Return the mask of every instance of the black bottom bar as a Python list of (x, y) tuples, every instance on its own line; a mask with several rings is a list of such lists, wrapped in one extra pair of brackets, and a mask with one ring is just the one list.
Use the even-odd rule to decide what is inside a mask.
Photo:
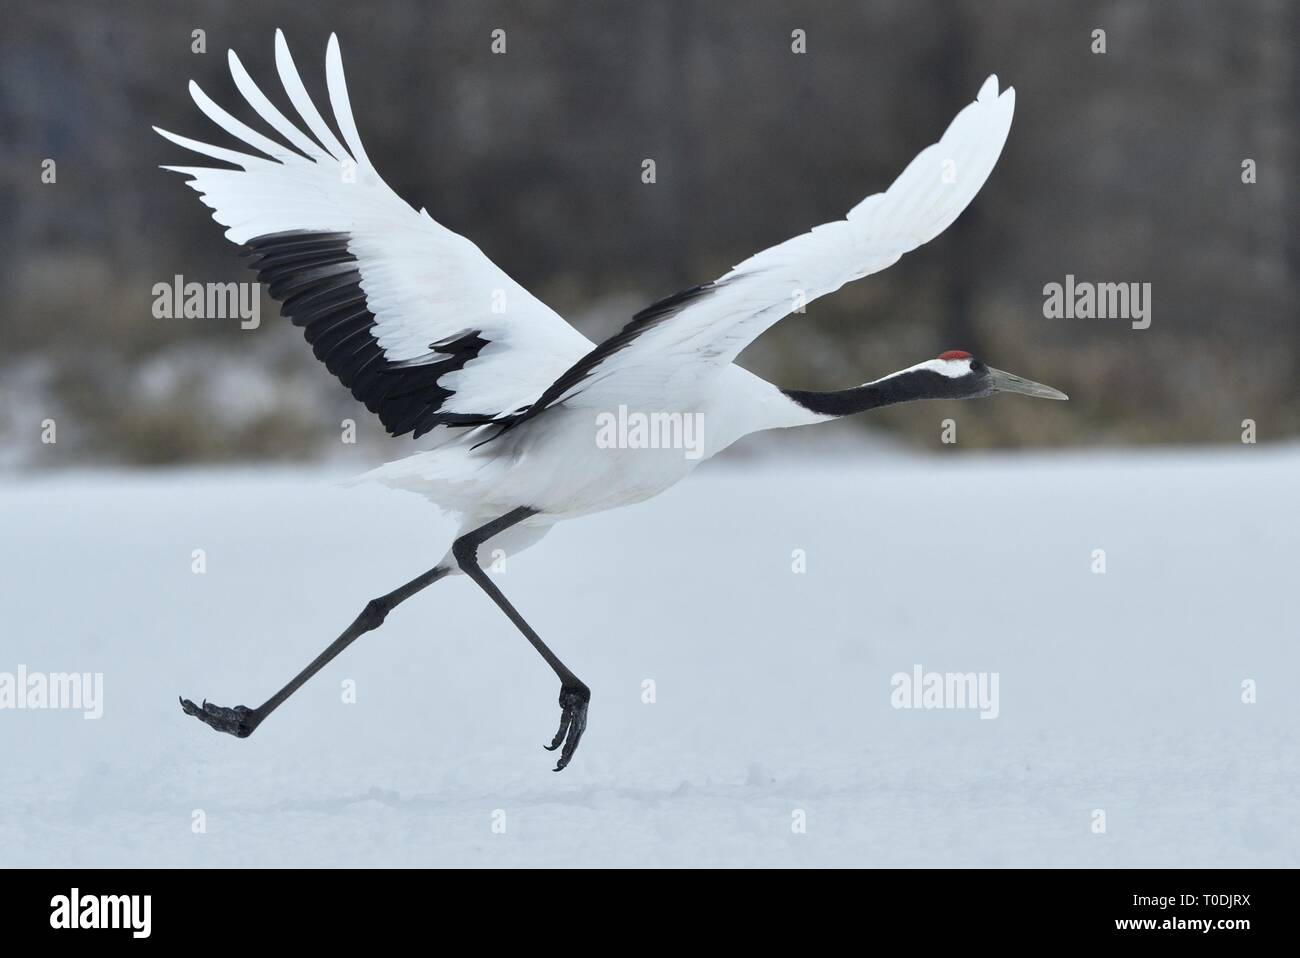
[(537, 872), (226, 870), (52, 870), (0, 872), (0, 922), (7, 944), (73, 937), (86, 944), (114, 938), (245, 949), (287, 934), (300, 944), (375, 943), (377, 935), (420, 934), (443, 928), (554, 931), (556, 922), (578, 928), (614, 920), (634, 939), (702, 927), (736, 938), (845, 931), (859, 944), (902, 938), (925, 950), (944, 942), (984, 947), (990, 944), (1112, 942), (1185, 945), (1203, 941), (1222, 949), (1269, 940), (1287, 933), (1294, 874), (1286, 871), (1204, 870), (1062, 871), (735, 871), (722, 875), (706, 871), (574, 872), (558, 875)]

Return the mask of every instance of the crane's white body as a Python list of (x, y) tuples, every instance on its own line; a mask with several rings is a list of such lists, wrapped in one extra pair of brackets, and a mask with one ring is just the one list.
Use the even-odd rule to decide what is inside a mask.
[[(822, 419), (790, 401), (773, 385), (733, 364), (721, 373), (721, 388), (707, 395), (677, 396), (671, 404), (672, 415), (698, 416), (703, 444), (698, 457), (681, 448), (624, 448), (599, 446), (597, 412), (584, 407), (558, 406), (520, 428), (491, 439), (497, 428), (490, 425), (464, 431), (435, 448), (387, 464), (357, 478), (420, 493), (444, 508), (464, 513), (499, 515), (525, 502), (540, 512), (531, 522), (556, 521), (643, 501), (673, 486), (700, 464), (747, 434), (763, 429), (814, 422)], [(660, 414), (667, 405), (632, 402), (623, 404), (629, 416)]]
[[(375, 469), (360, 478), (420, 494), (463, 517), (463, 529), (472, 529), (523, 505), (537, 512), (489, 545), (515, 552), (537, 540), (556, 521), (646, 500), (673, 485), (710, 457), (750, 432), (825, 420), (790, 400), (781, 390), (733, 364), (745, 345), (796, 307), (892, 264), (904, 253), (936, 237), (965, 209), (988, 177), (1006, 140), (1014, 108), (1014, 90), (999, 93), (996, 77), (990, 77), (937, 143), (922, 151), (886, 191), (867, 197), (839, 221), (825, 224), (745, 260), (699, 295), (629, 335), (627, 341), (605, 353), (505, 274), (474, 245), (403, 202), (383, 181), (365, 153), (351, 112), (337, 41), (331, 36), (326, 59), (329, 96), (341, 143), (309, 99), (281, 34), (276, 32), (276, 64), (286, 93), (313, 137), (285, 117), (259, 90), (232, 51), (228, 59), (236, 85), (249, 104), (293, 149), (252, 129), (212, 102), (193, 82), (189, 88), (198, 107), (222, 128), (263, 155), (243, 154), (158, 130), (181, 146), (239, 168), (169, 167), (185, 174), (235, 243), (292, 231), (345, 234), (384, 364), (407, 369), (445, 359), (438, 347), (471, 330), (487, 342), (469, 361), (440, 377), (437, 386), (450, 393), (435, 410), (439, 416), (489, 416), (503, 422), (532, 407), (517, 427), (444, 425), (436, 431), (434, 447)], [(700, 416), (703, 446), (698, 456), (677, 448), (611, 448), (597, 444), (597, 416), (618, 410)]]

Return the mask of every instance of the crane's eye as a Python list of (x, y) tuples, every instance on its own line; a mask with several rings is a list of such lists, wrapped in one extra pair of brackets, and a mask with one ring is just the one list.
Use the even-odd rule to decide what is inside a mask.
[(970, 364), (970, 368), (972, 372), (981, 372), (985, 367), (981, 361), (973, 359)]

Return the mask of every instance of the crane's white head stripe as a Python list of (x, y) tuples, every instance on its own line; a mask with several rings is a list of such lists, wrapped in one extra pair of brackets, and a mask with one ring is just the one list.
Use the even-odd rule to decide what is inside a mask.
[(925, 361), (886, 376), (872, 382), (880, 382), (884, 380), (925, 370), (932, 371), (948, 378), (956, 379), (970, 374), (973, 358), (966, 354), (965, 358), (953, 359), (947, 359), (939, 358)]

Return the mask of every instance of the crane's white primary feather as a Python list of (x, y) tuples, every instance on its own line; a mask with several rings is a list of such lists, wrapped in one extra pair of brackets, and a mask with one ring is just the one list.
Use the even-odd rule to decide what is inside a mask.
[(333, 111), (351, 153), (358, 163), (367, 167), (372, 167), (370, 161), (365, 151), (355, 124), (352, 112), (344, 75), (338, 41), (335, 35), (331, 35), (327, 48), (326, 68), (327, 72), (327, 85)]
[[(277, 269), (286, 297), (312, 279), (340, 284), (355, 274), (365, 302), (341, 308), (323, 320), (359, 322), (357, 309), (368, 310), (365, 333), (378, 345), (377, 356), (351, 361), (346, 350), (329, 353), (327, 329), (316, 352), (395, 433), (508, 414), (534, 401), (555, 378), (590, 349), (593, 344), (491, 262), (475, 245), (402, 201), (380, 177), (363, 148), (349, 101), (337, 39), (331, 35), (325, 61), (331, 111), (347, 146), (334, 135), (308, 95), (280, 30), (274, 42), (280, 82), (311, 137), (270, 103), (232, 51), (228, 60), (235, 85), (249, 105), (285, 143), (259, 133), (216, 104), (192, 81), (189, 88), (197, 107), (214, 123), (257, 153), (242, 153), (154, 128), (173, 143), (239, 169), (181, 166), (163, 167), (186, 174), (232, 242), (256, 246), (264, 238), (288, 234), (261, 249), (277, 251), (271, 263), (290, 263), (310, 242), (297, 234), (321, 234), (316, 261), (307, 260), (302, 278)], [(344, 344), (349, 351), (361, 340), (355, 335)], [(334, 299), (345, 302), (346, 290), (338, 289)]]
[(975, 100), (959, 112), (940, 140), (917, 155), (886, 191), (868, 197), (854, 207), (844, 220), (828, 223), (750, 257), (716, 281), (651, 310), (624, 331), (622, 343), (601, 346), (565, 375), (562, 389), (544, 396), (548, 405), (608, 409), (631, 398), (676, 397), (683, 403), (711, 392), (712, 377), (728, 367), (745, 346), (797, 306), (837, 290), (846, 283), (887, 268), (902, 256), (943, 232), (971, 202), (992, 171), (1008, 135), (1014, 110), (1014, 89), (999, 94), (996, 76), (988, 77)]

